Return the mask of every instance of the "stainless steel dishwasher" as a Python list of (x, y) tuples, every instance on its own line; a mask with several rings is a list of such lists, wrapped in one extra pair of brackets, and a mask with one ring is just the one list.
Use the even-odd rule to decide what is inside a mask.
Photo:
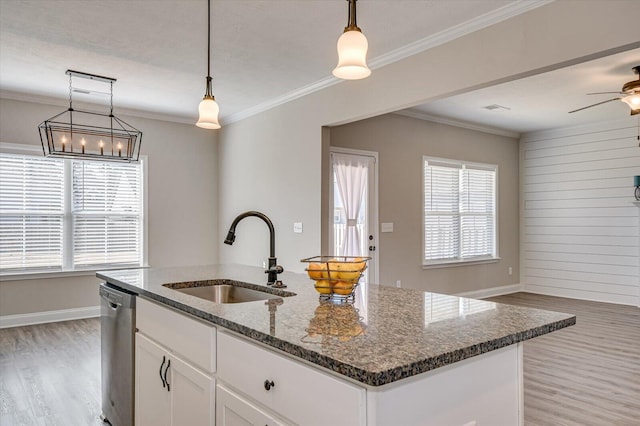
[(102, 282), (99, 289), (101, 300), (101, 360), (102, 382), (102, 420), (114, 426), (134, 426), (134, 355), (136, 295)]

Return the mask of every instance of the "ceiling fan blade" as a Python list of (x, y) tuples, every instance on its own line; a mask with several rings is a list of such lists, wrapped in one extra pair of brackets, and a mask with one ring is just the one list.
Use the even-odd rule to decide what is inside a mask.
[(571, 111), (569, 111), (569, 113), (573, 113), (596, 106), (613, 101), (622, 99), (618, 97), (616, 98), (614, 98), (597, 103), (584, 107)]
[(620, 92), (616, 91), (617, 92), (598, 92), (588, 93), (585, 95), (592, 95), (609, 94), (624, 94), (624, 92)]

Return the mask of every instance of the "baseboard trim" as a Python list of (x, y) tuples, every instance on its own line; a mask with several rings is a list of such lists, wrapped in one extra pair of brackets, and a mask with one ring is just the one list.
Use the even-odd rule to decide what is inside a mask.
[(0, 329), (14, 327), (64, 321), (98, 317), (100, 316), (100, 306), (92, 306), (90, 307), (76, 308), (60, 310), (11, 315), (0, 316)]
[(511, 284), (513, 285), (508, 285), (477, 290), (455, 294), (455, 296), (462, 297), (478, 299), (482, 299), (492, 297), (524, 291), (524, 286), (521, 284)]

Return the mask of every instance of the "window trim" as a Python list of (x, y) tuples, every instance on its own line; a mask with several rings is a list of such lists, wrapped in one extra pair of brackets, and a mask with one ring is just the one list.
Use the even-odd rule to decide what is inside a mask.
[[(142, 240), (141, 244), (142, 256), (142, 262), (140, 266), (124, 265), (93, 265), (87, 268), (78, 268), (72, 269), (73, 253), (70, 249), (73, 245), (73, 237), (68, 227), (73, 219), (71, 213), (72, 191), (66, 189), (72, 182), (71, 163), (67, 158), (64, 162), (65, 174), (65, 198), (64, 203), (65, 207), (63, 229), (63, 249), (62, 270), (33, 269), (20, 271), (16, 270), (5, 272), (0, 271), (0, 276), (3, 281), (16, 280), (40, 279), (95, 275), (95, 271), (110, 270), (135, 269), (149, 267), (148, 258), (148, 157), (140, 154), (139, 159), (142, 166), (142, 197)], [(40, 145), (0, 142), (0, 153), (37, 156), (43, 152)]]
[[(421, 212), (420, 214), (422, 223), (421, 228), (421, 252), (420, 256), (422, 269), (433, 269), (451, 267), (476, 265), (480, 264), (495, 263), (501, 260), (499, 249), (499, 166), (496, 164), (492, 164), (438, 157), (423, 155), (421, 165), (421, 178), (422, 182), (421, 187), (422, 191), (421, 200)], [(494, 213), (495, 247), (493, 256), (485, 256), (466, 259), (445, 259), (425, 261), (425, 191), (425, 162), (429, 161), (459, 166), (471, 166), (487, 170), (495, 169), (494, 192)]]

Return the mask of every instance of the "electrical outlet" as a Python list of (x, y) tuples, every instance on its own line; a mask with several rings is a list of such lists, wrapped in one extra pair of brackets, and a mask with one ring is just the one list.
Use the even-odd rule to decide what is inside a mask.
[(513, 270), (511, 266), (508, 267), (508, 273), (510, 277), (513, 273)]
[(401, 280), (397, 280), (396, 282), (396, 286), (397, 288), (401, 288)]
[(293, 232), (296, 233), (302, 233), (303, 231), (303, 223), (301, 222), (295, 222), (293, 225)]

